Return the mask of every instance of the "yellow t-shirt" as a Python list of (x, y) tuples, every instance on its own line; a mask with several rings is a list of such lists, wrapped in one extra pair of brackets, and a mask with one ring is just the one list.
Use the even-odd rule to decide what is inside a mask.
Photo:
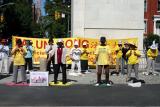
[[(23, 52), (22, 52), (19, 50), (18, 52), (17, 50), (13, 56), (14, 59), (13, 62), (14, 65), (25, 65), (25, 60)], [(23, 48), (25, 51), (26, 53), (26, 48)]]
[(117, 55), (116, 53), (116, 58), (121, 58), (122, 56), (122, 51), (119, 46), (116, 46), (115, 51), (118, 51)]
[[(126, 54), (126, 56), (128, 56), (128, 64), (135, 64), (139, 63), (138, 57), (139, 55), (140, 57), (140, 53), (141, 54), (139, 50), (129, 50)], [(131, 55), (129, 57), (128, 55), (130, 54), (131, 52)], [(136, 56), (134, 53), (134, 52), (137, 54)], [(138, 55), (138, 56), (137, 56), (137, 55)]]
[(158, 50), (157, 48), (155, 52), (151, 51), (151, 50), (150, 48), (147, 52), (147, 54), (148, 58), (154, 60), (158, 55)]
[(109, 59), (111, 52), (111, 51), (109, 47), (110, 46), (98, 46), (97, 45), (95, 54), (98, 55), (98, 59), (97, 64), (100, 65), (109, 65), (110, 63), (110, 59), (109, 61), (110, 57)]
[(89, 54), (88, 48), (82, 48), (81, 51), (82, 49), (81, 60), (88, 60), (88, 52)]

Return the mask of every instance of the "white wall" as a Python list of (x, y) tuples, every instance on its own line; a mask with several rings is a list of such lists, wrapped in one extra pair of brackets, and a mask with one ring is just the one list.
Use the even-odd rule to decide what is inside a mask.
[(144, 21), (144, 0), (72, 0), (72, 33), (74, 37), (77, 36), (82, 37), (99, 38), (99, 36), (105, 36), (110, 39), (113, 38), (120, 38), (118, 39), (129, 38), (138, 37), (139, 40), (138, 45), (139, 49), (143, 49), (143, 41)]

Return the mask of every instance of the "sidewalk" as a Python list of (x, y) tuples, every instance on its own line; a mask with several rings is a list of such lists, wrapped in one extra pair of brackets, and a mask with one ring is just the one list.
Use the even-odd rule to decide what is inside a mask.
[[(73, 76), (69, 76), (68, 74), (69, 70), (67, 70), (67, 77), (69, 81), (73, 82), (73, 84), (92, 84), (96, 83), (96, 71), (95, 69), (91, 69), (92, 72), (88, 74), (83, 74), (85, 75), (75, 77)], [(160, 75), (158, 76), (151, 75), (147, 76), (143, 75), (141, 71), (139, 74), (139, 78), (143, 80), (145, 80), (146, 84), (160, 84)], [(114, 84), (126, 84), (126, 75), (122, 75), (120, 74), (119, 76), (115, 76), (117, 75), (110, 76), (110, 80), (114, 82)], [(8, 82), (11, 82), (12, 80), (12, 76), (10, 76), (5, 78), (4, 78), (0, 80), (0, 84), (4, 84)], [(49, 77), (49, 81), (53, 81), (54, 75), (55, 74), (50, 74)], [(62, 74), (60, 72), (59, 76), (59, 80), (63, 79), (62, 78)], [(19, 76), (18, 80), (22, 79), (21, 78), (21, 74), (19, 74)], [(27, 78), (29, 79), (29, 74), (27, 74)], [(102, 75), (102, 79), (104, 79), (104, 75)], [(109, 71), (113, 71), (112, 69)]]

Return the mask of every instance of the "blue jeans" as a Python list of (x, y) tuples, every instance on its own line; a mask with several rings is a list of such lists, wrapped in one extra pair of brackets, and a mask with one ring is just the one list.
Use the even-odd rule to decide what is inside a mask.
[(127, 68), (127, 72), (125, 71), (125, 67), (127, 62), (122, 56), (122, 64), (121, 73), (124, 74), (128, 72), (128, 65)]

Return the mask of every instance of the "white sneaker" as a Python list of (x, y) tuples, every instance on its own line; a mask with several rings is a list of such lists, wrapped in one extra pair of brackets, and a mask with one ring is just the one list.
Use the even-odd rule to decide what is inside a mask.
[(83, 74), (81, 73), (75, 73), (80, 76)]
[(147, 72), (143, 72), (143, 75), (147, 75), (148, 77), (149, 73)]
[(101, 85), (99, 84), (101, 83), (97, 83), (93, 86), (97, 86), (96, 87)]
[(154, 76), (160, 75), (157, 73), (153, 73)]
[(74, 76), (79, 76), (79, 74), (75, 73), (74, 72)]
[(87, 69), (85, 73), (87, 74), (88, 73), (92, 73), (90, 72), (89, 72)]
[(68, 75), (73, 75), (73, 72), (69, 72)]
[(78, 76), (77, 73), (72, 72), (68, 74), (71, 76)]
[(106, 85), (110, 87), (111, 86), (113, 86), (111, 84), (107, 83)]

